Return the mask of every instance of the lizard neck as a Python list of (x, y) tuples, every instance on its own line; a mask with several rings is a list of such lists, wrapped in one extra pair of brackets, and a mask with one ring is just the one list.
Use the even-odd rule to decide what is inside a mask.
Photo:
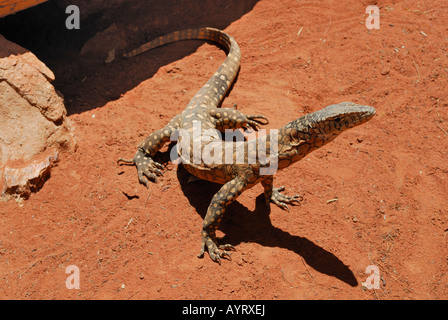
[(333, 140), (337, 136), (326, 136), (313, 129), (313, 127), (307, 123), (307, 119), (300, 118), (282, 127), (278, 131), (278, 165), (279, 169), (285, 168), (300, 160), (313, 151)]
[(319, 134), (306, 124), (306, 119), (300, 118), (284, 126), (277, 130), (272, 130), (269, 134), (260, 137), (255, 140), (245, 141), (245, 150), (247, 150), (248, 160), (252, 159), (256, 155), (258, 164), (262, 167), (268, 167), (273, 168), (273, 171), (283, 169), (300, 160), (308, 154), (323, 145), (329, 142), (333, 139), (326, 139), (323, 135)]
[[(257, 160), (261, 167), (274, 166), (274, 170), (276, 169), (280, 170), (285, 168), (300, 160), (311, 152), (332, 141), (339, 133), (326, 133), (317, 129), (322, 124), (316, 121), (311, 121), (309, 114), (302, 117), (291, 122), (277, 130), (272, 131), (266, 135), (250, 141), (246, 141), (246, 149), (248, 153), (253, 155), (252, 151), (256, 149)], [(250, 146), (252, 143), (252, 149)]]

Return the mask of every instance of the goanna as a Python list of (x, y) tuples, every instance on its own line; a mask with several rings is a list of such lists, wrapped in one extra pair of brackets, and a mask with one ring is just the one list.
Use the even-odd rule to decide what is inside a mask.
[[(302, 197), (298, 195), (290, 196), (282, 194), (284, 187), (273, 188), (273, 175), (276, 171), (268, 170), (262, 173), (264, 169), (272, 168), (275, 161), (275, 168), (283, 169), (298, 161), (311, 152), (331, 141), (344, 131), (364, 123), (371, 119), (375, 114), (375, 108), (347, 102), (336, 104), (294, 120), (276, 131), (276, 139), (271, 140), (273, 132), (257, 139), (255, 144), (250, 141), (240, 141), (244, 149), (242, 155), (233, 150), (230, 156), (223, 149), (213, 148), (216, 153), (210, 162), (194, 156), (197, 153), (189, 151), (199, 147), (199, 151), (205, 152), (211, 142), (222, 142), (221, 137), (210, 133), (210, 129), (224, 133), (227, 129), (231, 130), (251, 128), (258, 129), (260, 124), (267, 124), (267, 119), (260, 115), (246, 115), (233, 108), (220, 108), (222, 102), (239, 71), (241, 56), (239, 46), (233, 38), (221, 30), (210, 28), (201, 28), (174, 32), (151, 41), (124, 55), (128, 58), (149, 50), (172, 42), (191, 39), (200, 39), (221, 44), (229, 53), (218, 70), (194, 96), (183, 112), (171, 119), (165, 127), (154, 132), (139, 144), (137, 152), (132, 160), (118, 159), (123, 163), (137, 166), (138, 180), (148, 187), (149, 181), (157, 182), (157, 176), (162, 175), (163, 166), (153, 160), (154, 155), (174, 136), (178, 137), (177, 145), (183, 145), (177, 151), (186, 170), (198, 178), (219, 183), (223, 185), (213, 197), (206, 213), (203, 223), (200, 257), (207, 251), (212, 260), (221, 263), (221, 258), (230, 256), (227, 250), (234, 249), (230, 244), (218, 244), (215, 233), (222, 219), (227, 206), (231, 203), (244, 191), (259, 183), (263, 185), (267, 205), (272, 202), (281, 208), (289, 211), (287, 204), (300, 203)], [(262, 149), (265, 154), (261, 158), (259, 145), (265, 145)], [(201, 137), (207, 136), (207, 139), (195, 140), (194, 135)], [(231, 145), (238, 144), (232, 140)]]

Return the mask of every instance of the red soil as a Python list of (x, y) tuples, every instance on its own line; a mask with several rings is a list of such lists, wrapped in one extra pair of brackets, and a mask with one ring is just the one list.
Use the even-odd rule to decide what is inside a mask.
[[(380, 29), (368, 30), (365, 25), (367, 1), (275, 1), (261, 0), (248, 12), (224, 29), (235, 38), (242, 50), (242, 66), (238, 79), (223, 105), (228, 107), (238, 102), (238, 109), (247, 114), (263, 114), (271, 120), (267, 128), (277, 128), (296, 118), (334, 103), (349, 101), (374, 106), (378, 113), (370, 122), (347, 132), (293, 166), (276, 174), (275, 185), (286, 185), (286, 193), (304, 195), (303, 205), (291, 207), (289, 214), (272, 204), (270, 213), (263, 202), (261, 185), (246, 191), (227, 209), (219, 234), (236, 247), (231, 261), (223, 260), (221, 267), (206, 256), (198, 260), (202, 221), (207, 207), (218, 186), (208, 182), (183, 183), (184, 172), (161, 155), (166, 167), (163, 177), (147, 189), (138, 182), (135, 168), (115, 165), (118, 157), (132, 157), (139, 142), (181, 112), (193, 95), (217, 69), (226, 56), (217, 46), (194, 41), (172, 44), (129, 60), (117, 60), (108, 65), (80, 64), (71, 58), (52, 67), (57, 76), (55, 86), (65, 94), (78, 145), (76, 152), (65, 154), (42, 189), (25, 201), (1, 203), (0, 211), (0, 298), (9, 299), (448, 299), (448, 293), (448, 208), (448, 108), (447, 81), (448, 71), (447, 30), (448, 12), (442, 1), (372, 1), (380, 7)], [(370, 274), (365, 273), (368, 265), (378, 266), (380, 274), (380, 289), (367, 289), (362, 284)], [(80, 289), (67, 290), (65, 283), (69, 264), (80, 269)], [(135, 41), (128, 49), (138, 46), (141, 41)]]

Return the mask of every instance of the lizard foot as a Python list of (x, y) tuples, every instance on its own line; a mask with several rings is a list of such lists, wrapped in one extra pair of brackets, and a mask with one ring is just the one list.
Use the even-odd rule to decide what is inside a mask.
[(217, 262), (221, 265), (221, 258), (227, 258), (231, 261), (231, 256), (228, 252), (227, 250), (235, 250), (234, 246), (233, 246), (229, 244), (220, 245), (218, 246), (214, 240), (205, 232), (202, 238), (201, 249), (200, 253), (197, 257), (201, 258), (204, 256), (204, 252), (207, 250), (211, 259), (215, 262)]
[(287, 210), (289, 213), (289, 208), (286, 204), (286, 203), (290, 204), (294, 204), (294, 202), (297, 202), (300, 206), (300, 200), (301, 202), (304, 198), (300, 195), (289, 196), (281, 193), (279, 192), (285, 190), (285, 186), (282, 186), (278, 188), (273, 188), (272, 193), (272, 195), (270, 199), (270, 202), (272, 202), (282, 209)]
[(163, 169), (163, 167), (160, 163), (156, 162), (150, 157), (146, 156), (142, 150), (138, 150), (134, 158), (130, 160), (122, 158), (118, 159), (118, 163), (129, 165), (135, 165), (137, 168), (139, 181), (147, 187), (150, 180), (157, 183), (157, 176), (163, 175), (162, 171), (159, 169)]

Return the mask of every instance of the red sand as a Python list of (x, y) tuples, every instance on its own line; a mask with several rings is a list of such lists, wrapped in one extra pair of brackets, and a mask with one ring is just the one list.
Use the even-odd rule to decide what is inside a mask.
[[(370, 1), (321, 1), (262, 0), (249, 12), (225, 29), (239, 42), (242, 53), (242, 66), (238, 79), (224, 105), (228, 107), (238, 102), (238, 109), (247, 114), (263, 114), (271, 120), (267, 128), (277, 128), (300, 116), (337, 102), (350, 101), (375, 107), (378, 115), (366, 124), (343, 134), (330, 144), (276, 175), (276, 186), (285, 185), (287, 194), (303, 194), (304, 202), (286, 212), (272, 204), (270, 214), (263, 203), (261, 185), (245, 191), (227, 211), (218, 233), (236, 247), (232, 261), (224, 260), (221, 267), (208, 258), (198, 259), (202, 218), (217, 186), (204, 181), (180, 186), (184, 172), (168, 161), (162, 178), (147, 189), (138, 182), (135, 168), (115, 165), (118, 157), (132, 157), (139, 142), (181, 112), (193, 95), (217, 69), (225, 57), (225, 53), (213, 45), (202, 43), (194, 53), (184, 53), (197, 42), (168, 45), (127, 61), (118, 61), (95, 69), (85, 82), (99, 90), (81, 91), (85, 70), (73, 68), (70, 80), (59, 77), (60, 87), (70, 105), (87, 103), (98, 107), (70, 115), (79, 145), (76, 152), (64, 155), (41, 191), (19, 204), (12, 201), (0, 205), (0, 298), (7, 299), (447, 299), (448, 165), (447, 27), (448, 13), (442, 1), (374, 1), (381, 9), (380, 30), (367, 30), (365, 9)], [(378, 266), (380, 273), (380, 289), (370, 290), (362, 286), (369, 275), (364, 272), (369, 265)], [(68, 265), (76, 265), (80, 271), (80, 289), (68, 290), (65, 285)], [(128, 79), (143, 79), (120, 96), (102, 89), (128, 83)], [(150, 63), (176, 53), (180, 57), (148, 75)], [(107, 103), (95, 103), (99, 96), (110, 96)], [(120, 69), (129, 71), (118, 80), (114, 76)]]

